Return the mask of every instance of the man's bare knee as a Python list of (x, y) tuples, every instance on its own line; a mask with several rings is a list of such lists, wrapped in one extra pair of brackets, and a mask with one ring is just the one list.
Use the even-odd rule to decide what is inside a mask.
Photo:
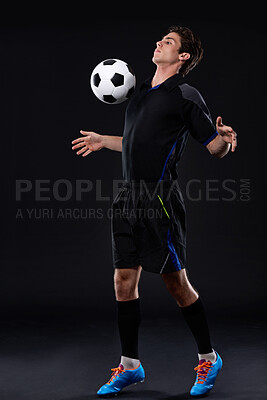
[(198, 294), (191, 284), (187, 276), (185, 268), (180, 271), (167, 274), (162, 274), (162, 278), (165, 283), (167, 288), (170, 293), (174, 298), (180, 307), (184, 307), (193, 303), (198, 298)]
[(126, 301), (133, 300), (139, 297), (138, 289), (139, 277), (140, 279), (141, 268), (137, 267), (130, 269), (116, 269), (114, 275), (114, 284), (116, 299), (118, 301)]

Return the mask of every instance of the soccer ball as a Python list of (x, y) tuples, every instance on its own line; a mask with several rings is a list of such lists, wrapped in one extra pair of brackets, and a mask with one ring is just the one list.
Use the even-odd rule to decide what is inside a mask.
[(117, 104), (121, 103), (129, 98), (133, 92), (135, 88), (136, 80), (135, 75), (131, 68), (128, 64), (123, 61), (116, 59), (107, 59), (98, 64), (94, 69), (91, 75), (90, 82), (91, 88), (93, 92), (99, 100), (108, 104)]

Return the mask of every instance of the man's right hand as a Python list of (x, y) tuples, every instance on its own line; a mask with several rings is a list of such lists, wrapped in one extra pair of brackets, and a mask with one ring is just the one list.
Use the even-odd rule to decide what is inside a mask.
[(75, 150), (81, 148), (80, 150), (75, 153), (78, 155), (82, 155), (84, 157), (94, 151), (98, 151), (102, 149), (104, 146), (104, 136), (96, 133), (94, 132), (89, 132), (81, 130), (80, 133), (85, 136), (76, 139), (72, 141), (73, 146), (71, 150)]

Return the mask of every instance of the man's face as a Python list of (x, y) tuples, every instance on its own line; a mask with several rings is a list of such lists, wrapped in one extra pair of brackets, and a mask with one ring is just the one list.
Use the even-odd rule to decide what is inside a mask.
[(157, 45), (152, 60), (156, 65), (167, 64), (174, 64), (179, 62), (179, 50), (181, 47), (181, 43), (180, 38), (178, 34), (174, 32), (172, 32), (164, 36), (161, 40), (156, 43)]

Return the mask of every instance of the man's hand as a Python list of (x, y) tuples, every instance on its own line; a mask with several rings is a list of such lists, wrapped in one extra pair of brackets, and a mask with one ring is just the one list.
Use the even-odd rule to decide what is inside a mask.
[(102, 149), (104, 147), (104, 143), (103, 136), (94, 132), (89, 132), (81, 130), (80, 133), (85, 136), (76, 139), (72, 141), (73, 146), (71, 150), (75, 150), (81, 148), (80, 150), (75, 153), (78, 155), (82, 154), (83, 158), (89, 154), (94, 151), (98, 151)]
[(224, 142), (229, 143), (232, 145), (231, 151), (234, 152), (236, 147), (237, 147), (237, 136), (236, 132), (232, 129), (232, 127), (224, 125), (222, 122), (222, 117), (219, 116), (216, 121), (216, 127), (217, 131), (224, 141)]

